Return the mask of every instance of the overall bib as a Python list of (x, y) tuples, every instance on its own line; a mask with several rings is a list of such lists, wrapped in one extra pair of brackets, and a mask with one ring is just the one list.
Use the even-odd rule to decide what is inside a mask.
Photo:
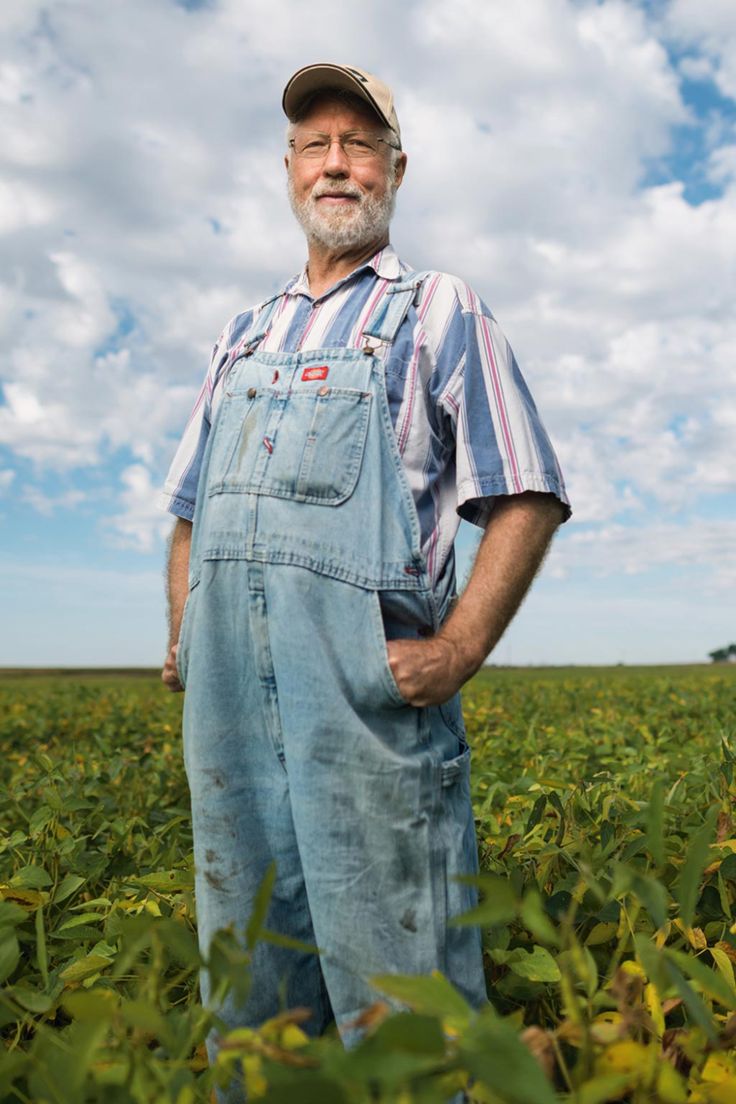
[[(259, 352), (279, 297), (264, 307), (225, 380), (199, 480), (190, 559), (190, 584), (176, 661), (185, 690), (184, 756), (192, 803), (198, 932), (205, 957), (214, 931), (229, 924), (245, 928), (257, 889), (272, 859), (278, 869), (266, 927), (320, 947), (319, 957), (259, 941), (253, 954), (251, 990), (244, 1006), (229, 1001), (219, 1012), (231, 1026), (254, 1026), (286, 1007), (309, 1006), (314, 1012), (304, 1029), (317, 1036), (334, 1018), (346, 1047), (362, 1035), (350, 1022), (381, 996), (368, 984), (371, 974), (443, 972), (476, 1008), (487, 1002), (478, 927), (448, 927), (447, 920), (477, 904), (476, 890), (452, 879), (479, 870), (469, 786), (470, 750), (466, 742), (458, 696), (439, 707), (418, 709), (404, 702), (387, 663), (386, 638), (427, 636), (441, 624), (421, 549), (419, 522), (391, 424), (380, 349), (392, 343), (423, 279), (416, 274), (387, 289), (356, 347), (292, 353)], [(203, 1002), (210, 994), (206, 969), (201, 978)]]

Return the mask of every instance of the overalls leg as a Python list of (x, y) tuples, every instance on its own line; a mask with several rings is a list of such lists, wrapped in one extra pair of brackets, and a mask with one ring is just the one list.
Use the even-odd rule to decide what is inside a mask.
[[(193, 607), (187, 614), (188, 661), (184, 719), (184, 753), (191, 798), (194, 839), (196, 907), (200, 946), (206, 958), (213, 933), (231, 924), (241, 934), (249, 920), (255, 894), (272, 860), (276, 860), (276, 880), (266, 925), (312, 945), (315, 941), (292, 818), (289, 780), (285, 769), (268, 642), (260, 566), (234, 561), (204, 561)], [(231, 999), (218, 1011), (230, 1026), (256, 1026), (285, 1007), (306, 1006), (314, 1010), (313, 1019), (305, 1024), (306, 1031), (318, 1035), (332, 1018), (317, 957), (258, 942), (251, 962), (251, 987), (246, 1003), (237, 1008)], [(201, 976), (203, 1001), (207, 1004), (211, 990), (206, 969)], [(214, 1039), (209, 1042), (212, 1058), (217, 1047)]]
[(347, 1046), (359, 1040), (349, 1023), (380, 996), (367, 979), (374, 973), (426, 974), (439, 968), (477, 1008), (486, 1002), (479, 931), (475, 928), (448, 928), (448, 919), (476, 903), (474, 888), (448, 882), (455, 873), (477, 873), (477, 852), (467, 776), (469, 752), (460, 735), (437, 709), (421, 710), (401, 703), (392, 687), (377, 594), (293, 566), (269, 565), (266, 574), (266, 595), (293, 816), (323, 973), (339, 1030)]

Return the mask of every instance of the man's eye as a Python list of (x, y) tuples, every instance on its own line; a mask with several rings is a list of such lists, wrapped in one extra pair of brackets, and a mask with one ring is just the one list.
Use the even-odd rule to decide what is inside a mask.
[(349, 149), (371, 150), (374, 148), (373, 144), (368, 139), (359, 137), (353, 137), (346, 139), (345, 146)]
[(315, 139), (306, 140), (303, 145), (303, 149), (320, 150), (326, 148), (327, 143), (322, 139)]

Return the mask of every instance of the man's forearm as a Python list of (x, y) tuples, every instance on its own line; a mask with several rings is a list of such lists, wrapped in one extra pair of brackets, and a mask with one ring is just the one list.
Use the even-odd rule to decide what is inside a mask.
[(423, 640), (396, 639), (387, 642), (389, 664), (400, 692), (409, 704), (419, 707), (437, 704), (447, 700), (477, 671), (500, 638), (522, 601), (543, 559), (552, 536), (563, 515), (563, 506), (551, 495), (527, 492), (500, 500), (495, 506), (478, 551), (468, 584), (453, 611), (436, 635)]
[(505, 498), (496, 504), (485, 531), (467, 584), (452, 613), (438, 633), (456, 652), (460, 670), (466, 679), (475, 673), (498, 642), (523, 600), (543, 560), (553, 535), (562, 518), (563, 508), (555, 496), (533, 492)]
[(192, 523), (179, 517), (170, 538), (167, 574), (168, 619), (169, 629), (169, 649), (178, 642), (183, 610), (188, 590), (188, 578), (192, 528)]

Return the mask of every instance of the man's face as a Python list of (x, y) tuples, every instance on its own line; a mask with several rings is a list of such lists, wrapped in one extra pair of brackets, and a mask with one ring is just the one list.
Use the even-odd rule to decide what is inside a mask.
[[(392, 152), (385, 142), (380, 142), (375, 156), (359, 160), (350, 160), (338, 142), (333, 142), (323, 159), (297, 157), (292, 149), (285, 160), (291, 206), (308, 239), (330, 248), (355, 248), (386, 236), (394, 207), (396, 191), (404, 174), (406, 155), (402, 153), (392, 168)], [(306, 131), (320, 132), (334, 138), (353, 131), (361, 131), (385, 137), (385, 130), (371, 111), (351, 107), (339, 100), (326, 96), (318, 99), (296, 129), (295, 137)]]

